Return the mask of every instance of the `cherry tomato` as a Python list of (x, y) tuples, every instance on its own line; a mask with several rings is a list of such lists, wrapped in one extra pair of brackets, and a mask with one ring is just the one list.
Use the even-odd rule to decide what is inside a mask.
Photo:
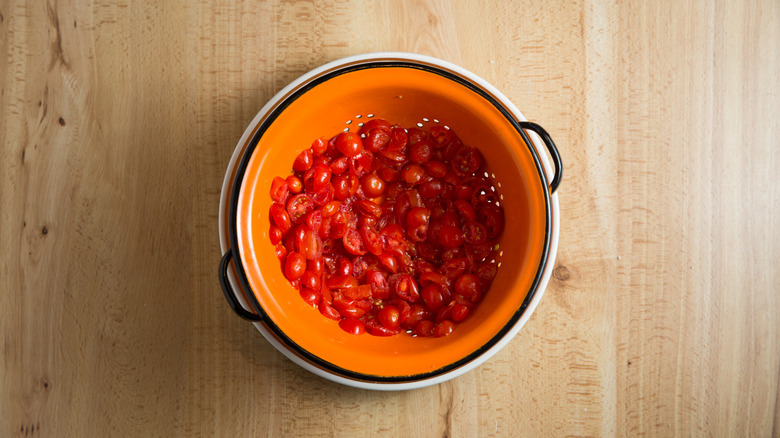
[(345, 249), (350, 253), (356, 255), (364, 255), (367, 251), (360, 235), (356, 229), (350, 228), (345, 231), (343, 238), (343, 244)]
[(449, 335), (453, 332), (455, 327), (455, 323), (450, 320), (443, 320), (437, 324), (433, 330), (433, 337), (441, 337)]
[(271, 197), (274, 202), (283, 203), (285, 202), (289, 193), (288, 190), (288, 184), (286, 180), (282, 178), (277, 176), (272, 181), (270, 192)]
[(380, 233), (376, 231), (373, 226), (366, 224), (360, 228), (359, 232), (362, 238), (364, 244), (367, 251), (377, 256), (381, 255), (383, 251), (384, 247), (383, 241)]
[(312, 143), (311, 148), (312, 152), (314, 156), (319, 156), (325, 153), (328, 145), (327, 140), (319, 138)]
[(344, 155), (348, 157), (353, 157), (359, 154), (363, 151), (363, 142), (358, 134), (351, 132), (345, 132), (338, 135), (336, 142), (336, 149)]
[(448, 168), (446, 164), (440, 161), (435, 160), (433, 161), (428, 161), (422, 164), (426, 170), (432, 177), (437, 178), (442, 178), (447, 174)]
[(487, 231), (484, 226), (478, 223), (469, 221), (464, 224), (463, 228), (464, 236), (465, 241), (471, 244), (477, 244), (484, 243), (487, 239)]
[(410, 160), (416, 163), (423, 163), (427, 162), (431, 160), (433, 151), (431, 144), (427, 141), (421, 141), (414, 143), (410, 149), (409, 156)]
[(301, 285), (304, 287), (316, 290), (318, 291), (321, 286), (321, 279), (319, 274), (315, 272), (310, 270), (306, 270), (301, 278)]
[(430, 284), (422, 288), (421, 297), (427, 308), (434, 312), (441, 308), (445, 303), (446, 298), (444, 291), (440, 285), (434, 283)]
[(436, 326), (434, 322), (430, 320), (422, 320), (414, 327), (414, 331), (415, 335), (422, 337), (429, 337), (433, 336), (433, 333)]
[(460, 322), (466, 319), (469, 313), (469, 309), (466, 305), (462, 304), (456, 304), (452, 307), (451, 314), (451, 318), (453, 322)]
[(303, 189), (303, 184), (299, 178), (294, 175), (291, 175), (287, 177), (286, 181), (289, 192), (293, 194), (299, 194)]
[(371, 198), (375, 198), (380, 196), (384, 193), (386, 185), (385, 181), (375, 173), (369, 173), (364, 175), (361, 179), (361, 185), (365, 194)]
[(502, 234), (504, 227), (504, 213), (502, 208), (493, 204), (485, 204), (480, 207), (478, 214), (479, 222), (483, 224), (486, 229), (488, 239), (497, 239)]
[(296, 280), (302, 277), (306, 269), (306, 260), (304, 256), (294, 251), (288, 253), (285, 264), (285, 275), (289, 281)]
[(419, 292), (417, 283), (409, 274), (401, 274), (396, 283), (394, 290), (396, 295), (401, 299), (410, 303), (416, 302), (419, 298)]
[(376, 300), (389, 299), (390, 297), (390, 289), (386, 274), (381, 271), (371, 269), (366, 272), (366, 278), (371, 287), (372, 298)]
[(273, 245), (280, 243), (284, 236), (280, 228), (274, 225), (271, 225), (269, 232), (269, 239)]
[(287, 210), (279, 204), (274, 203), (270, 208), (270, 214), (272, 220), (280, 230), (283, 236), (291, 228), (292, 222)]
[(319, 289), (313, 289), (303, 286), (299, 293), (301, 297), (305, 302), (311, 306), (316, 306), (320, 298)]
[(449, 248), (454, 248), (458, 247), (463, 244), (464, 240), (464, 236), (462, 230), (454, 226), (448, 225), (442, 225), (439, 235), (439, 243), (443, 246)]
[(390, 167), (381, 167), (377, 172), (378, 176), (387, 183), (392, 183), (398, 181), (400, 177), (400, 175), (398, 171)]
[(322, 213), (322, 218), (326, 218), (330, 217), (334, 215), (339, 211), (341, 204), (339, 201), (331, 201), (321, 207), (320, 209)]
[(461, 295), (468, 299), (478, 293), (479, 289), (479, 279), (476, 275), (472, 274), (463, 274), (457, 278), (454, 284), (454, 289), (456, 293)]
[(365, 325), (362, 321), (354, 319), (345, 318), (339, 322), (339, 326), (345, 331), (353, 335), (359, 335), (365, 333)]
[(307, 170), (312, 167), (313, 161), (313, 155), (311, 149), (306, 149), (299, 154), (296, 158), (293, 163), (293, 170), (297, 172), (303, 172)]
[(359, 200), (355, 205), (358, 211), (367, 216), (377, 218), (381, 217), (382, 213), (382, 208), (377, 204), (372, 201), (368, 200)]
[(388, 305), (381, 309), (378, 314), (377, 318), (384, 327), (390, 330), (397, 330), (400, 325), (400, 313), (398, 308), (392, 305)]
[[(309, 213), (314, 210), (315, 206), (314, 202), (305, 194), (299, 194), (292, 197), (287, 204), (287, 211), (293, 223), (297, 223)], [(285, 229), (280, 226), (283, 230)]]
[(412, 163), (405, 166), (401, 171), (400, 175), (402, 180), (406, 183), (410, 185), (415, 185), (421, 182), (425, 174), (425, 169), (418, 164)]

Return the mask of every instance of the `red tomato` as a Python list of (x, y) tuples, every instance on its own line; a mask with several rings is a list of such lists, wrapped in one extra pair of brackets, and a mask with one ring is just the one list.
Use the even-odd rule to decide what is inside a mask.
[(375, 173), (369, 173), (364, 175), (361, 179), (361, 185), (365, 194), (371, 198), (375, 198), (382, 195), (384, 193), (386, 185), (385, 181)]
[(450, 334), (454, 331), (455, 325), (454, 321), (448, 320), (443, 320), (437, 324), (433, 330), (433, 337), (441, 337), (446, 336)]
[(433, 332), (435, 327), (435, 322), (428, 320), (422, 320), (414, 327), (414, 331), (415, 335), (422, 337), (429, 337), (433, 336)]
[(409, 274), (401, 274), (396, 283), (394, 290), (397, 297), (410, 303), (416, 302), (419, 298), (419, 292), (417, 283)]
[(287, 211), (279, 204), (274, 203), (270, 208), (270, 214), (272, 220), (280, 230), (283, 235), (291, 228), (292, 224), (291, 219)]
[(288, 194), (288, 184), (286, 180), (282, 178), (277, 176), (272, 181), (270, 192), (271, 197), (274, 202), (283, 203), (286, 201)]
[(292, 197), (287, 204), (287, 211), (292, 222), (297, 223), (310, 212), (314, 210), (315, 206), (314, 202), (305, 194), (299, 194)]
[(307, 170), (312, 167), (313, 161), (313, 155), (311, 149), (306, 149), (299, 154), (296, 158), (293, 163), (293, 170), (297, 172), (303, 172)]
[(364, 255), (367, 251), (360, 235), (354, 228), (350, 228), (345, 231), (343, 239), (343, 244), (345, 249), (350, 253), (356, 255)]
[(488, 239), (497, 239), (502, 234), (504, 227), (504, 213), (502, 208), (493, 204), (485, 204), (480, 207), (478, 214), (479, 222), (483, 224), (486, 229)]
[(463, 304), (455, 304), (452, 308), (451, 313), (451, 317), (452, 321), (456, 322), (460, 322), (466, 319), (469, 313), (469, 308)]
[(287, 255), (284, 269), (285, 275), (289, 280), (296, 280), (302, 277), (305, 271), (306, 267), (306, 260), (303, 255), (293, 251)]
[(447, 248), (454, 248), (458, 247), (464, 243), (464, 238), (463, 231), (455, 226), (447, 225), (442, 225), (439, 235), (439, 243), (443, 246)]
[(303, 184), (298, 177), (294, 175), (289, 175), (286, 179), (287, 186), (290, 193), (296, 194), (300, 193), (303, 189)]
[(311, 306), (316, 306), (320, 299), (319, 290), (311, 289), (306, 287), (302, 287), (299, 293), (301, 297), (305, 302)]
[(318, 138), (312, 143), (311, 148), (312, 152), (314, 156), (319, 156), (325, 153), (327, 149), (328, 144), (326, 139)]
[(378, 313), (377, 318), (384, 327), (390, 330), (397, 330), (400, 325), (400, 313), (398, 308), (391, 305), (389, 305), (382, 308)]
[(363, 322), (359, 320), (346, 318), (339, 321), (339, 326), (345, 331), (353, 335), (359, 335), (365, 333), (365, 326)]
[(353, 157), (359, 154), (363, 151), (363, 143), (361, 138), (358, 134), (351, 132), (346, 132), (339, 134), (336, 140), (336, 147), (339, 152), (348, 157)]

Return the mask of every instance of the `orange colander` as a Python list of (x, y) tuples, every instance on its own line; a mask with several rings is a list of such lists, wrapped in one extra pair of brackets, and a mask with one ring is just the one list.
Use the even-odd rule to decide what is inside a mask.
[[(232, 308), (242, 317), (254, 321), (266, 338), (291, 359), (320, 375), (344, 383), (362, 386), (416, 387), (448, 379), (482, 362), (510, 339), (528, 317), (551, 269), (551, 237), (557, 247), (557, 221), (553, 228), (552, 195), (561, 180), (562, 168), (560, 157), (550, 137), (540, 126), (521, 119), (512, 104), (488, 83), (450, 63), (418, 55), (387, 53), (352, 57), (326, 65), (306, 75), (280, 92), (257, 116), (238, 145), (238, 158), (228, 171), (229, 191), (223, 194), (223, 224), (228, 246), (220, 266), (221, 285)], [(294, 158), (316, 138), (329, 137), (341, 131), (354, 130), (375, 116), (404, 126), (442, 124), (454, 130), (464, 143), (479, 148), (496, 183), (507, 224), (500, 242), (499, 270), (491, 288), (474, 312), (449, 336), (441, 338), (420, 338), (402, 334), (394, 337), (354, 336), (340, 329), (337, 322), (322, 317), (317, 310), (307, 305), (285, 278), (269, 238), (270, 185), (274, 176), (289, 175)], [(556, 169), (549, 182), (536, 144), (546, 145)], [(535, 133), (532, 141), (527, 131)]]

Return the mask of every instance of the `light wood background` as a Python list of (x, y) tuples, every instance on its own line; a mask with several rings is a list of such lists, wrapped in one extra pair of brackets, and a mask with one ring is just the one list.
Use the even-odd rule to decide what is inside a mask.
[[(0, 436), (650, 436), (780, 436), (780, 270), (780, 1), (734, 1), (307, 1), (0, 1)], [(218, 246), (217, 213), (222, 177), (238, 137), (263, 103), (292, 79), (321, 64), (347, 55), (380, 50), (414, 51), (457, 63), (497, 85), (529, 118), (545, 126), (559, 146), (567, 169), (559, 191), (563, 217), (556, 274), (530, 322), (506, 348), (474, 372), (435, 387), (399, 393), (380, 393), (342, 387), (309, 374), (276, 352), (253, 327), (230, 312), (217, 283)]]

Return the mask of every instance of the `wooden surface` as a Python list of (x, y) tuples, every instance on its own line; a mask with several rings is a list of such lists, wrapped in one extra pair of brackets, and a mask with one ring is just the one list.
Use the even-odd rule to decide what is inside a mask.
[[(0, 436), (616, 436), (780, 436), (780, 270), (780, 3), (776, 1), (541, 1), (376, 1), (216, 2), (103, 0), (93, 2), (0, 0)], [(238, 137), (263, 103), (291, 80), (322, 63), (353, 54), (382, 50), (413, 51), (452, 61), (480, 75), (503, 91), (529, 118), (545, 126), (559, 146), (567, 170), (559, 192), (562, 211), (561, 240), (555, 276), (531, 321), (505, 349), (475, 371), (439, 386), (401, 393), (380, 393), (342, 387), (316, 377), (288, 361), (228, 308), (217, 283), (218, 246), (217, 213), (222, 177)]]

